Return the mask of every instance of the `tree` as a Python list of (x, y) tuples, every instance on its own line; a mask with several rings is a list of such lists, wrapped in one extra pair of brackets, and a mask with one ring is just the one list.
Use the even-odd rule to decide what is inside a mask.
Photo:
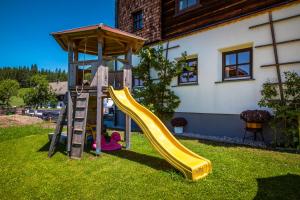
[(12, 96), (16, 96), (18, 92), (19, 87), (20, 87), (19, 83), (15, 80), (8, 79), (0, 82), (0, 105), (8, 107), (10, 106), (10, 99)]
[(46, 76), (40, 75), (34, 75), (30, 80), (31, 86), (29, 89), (25, 91), (25, 93), (23, 97), (24, 103), (29, 106), (38, 107), (40, 107), (47, 104), (55, 99), (55, 95), (54, 93), (49, 86), (49, 84), (46, 78)]
[(300, 148), (300, 137), (299, 132), (300, 120), (300, 76), (295, 72), (285, 72), (284, 96), (284, 101), (279, 100), (279, 94), (277, 85), (268, 82), (264, 84), (261, 92), (262, 98), (259, 102), (259, 106), (267, 107), (272, 109), (274, 113), (274, 117), (271, 121), (271, 126), (275, 131), (275, 136), (274, 141), (275, 145), (280, 145), (277, 133), (281, 133), (285, 136), (284, 141), (286, 147), (294, 147), (298, 144), (298, 148)]
[(47, 79), (49, 82), (60, 81), (66, 81), (67, 79), (67, 73), (58, 69), (54, 71), (52, 71), (44, 69), (38, 70), (38, 66), (35, 64), (30, 67), (26, 66), (12, 67), (6, 66), (8, 67), (0, 67), (0, 81), (3, 80), (9, 79), (16, 80), (19, 82), (21, 88), (25, 88), (30, 86), (30, 80), (32, 76), (38, 74), (42, 75), (46, 75)]
[[(143, 105), (149, 109), (153, 112), (160, 118), (164, 120), (167, 120), (171, 118), (175, 110), (180, 104), (180, 100), (170, 88), (170, 85), (173, 78), (177, 76), (181, 73), (183, 68), (187, 66), (186, 64), (185, 53), (182, 60), (172, 62), (165, 58), (163, 54), (163, 47), (159, 44), (158, 48), (144, 47), (139, 53), (140, 62), (137, 67), (133, 71), (134, 77), (142, 81), (143, 83), (143, 87), (136, 87), (133, 92), (135, 97)], [(157, 79), (155, 80), (151, 76), (150, 71), (154, 69), (157, 74)]]

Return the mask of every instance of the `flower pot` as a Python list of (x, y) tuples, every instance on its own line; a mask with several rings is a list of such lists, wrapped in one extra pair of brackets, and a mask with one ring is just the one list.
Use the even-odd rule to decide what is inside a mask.
[(255, 129), (253, 128), (257, 129), (261, 129), (263, 126), (263, 124), (261, 123), (247, 122), (246, 125), (247, 128), (252, 128)]
[(174, 133), (177, 134), (183, 134), (183, 127), (174, 127)]

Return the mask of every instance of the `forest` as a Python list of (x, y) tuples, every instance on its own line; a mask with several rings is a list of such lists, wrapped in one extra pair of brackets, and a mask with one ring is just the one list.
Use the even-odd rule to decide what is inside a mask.
[(63, 81), (67, 81), (67, 73), (65, 70), (57, 69), (53, 70), (43, 69), (42, 67), (40, 70), (36, 64), (32, 64), (31, 66), (20, 66), (16, 67), (10, 66), (6, 66), (0, 67), (0, 81), (8, 79), (15, 80), (19, 83), (21, 88), (27, 88), (31, 86), (31, 77), (35, 75), (44, 75), (46, 78), (48, 82)]

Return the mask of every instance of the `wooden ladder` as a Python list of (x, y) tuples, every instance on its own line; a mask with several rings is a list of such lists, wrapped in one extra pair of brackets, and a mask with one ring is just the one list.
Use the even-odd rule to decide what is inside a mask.
[(72, 130), (72, 136), (70, 157), (73, 159), (81, 159), (83, 152), (84, 148), (85, 136), (87, 117), (88, 107), (89, 97), (89, 93), (82, 93), (76, 97), (76, 100), (74, 112), (74, 122)]
[(56, 126), (55, 132), (52, 137), (50, 147), (48, 152), (48, 156), (49, 158), (53, 156), (54, 153), (56, 148), (57, 148), (57, 144), (58, 144), (60, 139), (63, 127), (66, 119), (67, 111), (67, 105), (65, 105), (62, 109), (60, 113), (57, 121)]

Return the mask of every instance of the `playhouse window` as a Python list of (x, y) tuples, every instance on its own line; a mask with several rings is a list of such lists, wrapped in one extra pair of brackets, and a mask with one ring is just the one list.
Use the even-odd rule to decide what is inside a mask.
[(187, 9), (196, 5), (199, 3), (199, 0), (178, 0), (178, 11), (181, 11)]
[(252, 48), (246, 48), (248, 49), (234, 50), (236, 51), (224, 52), (223, 55), (223, 80), (230, 80), (237, 79), (252, 78)]
[(138, 11), (138, 12), (133, 13), (133, 27), (134, 31), (137, 31), (142, 29), (143, 27), (143, 13), (142, 11)]
[(189, 84), (193, 84), (198, 82), (198, 59), (196, 58), (192, 59), (187, 60), (187, 62), (188, 68), (184, 68), (181, 74), (178, 78), (178, 84), (181, 85)]

